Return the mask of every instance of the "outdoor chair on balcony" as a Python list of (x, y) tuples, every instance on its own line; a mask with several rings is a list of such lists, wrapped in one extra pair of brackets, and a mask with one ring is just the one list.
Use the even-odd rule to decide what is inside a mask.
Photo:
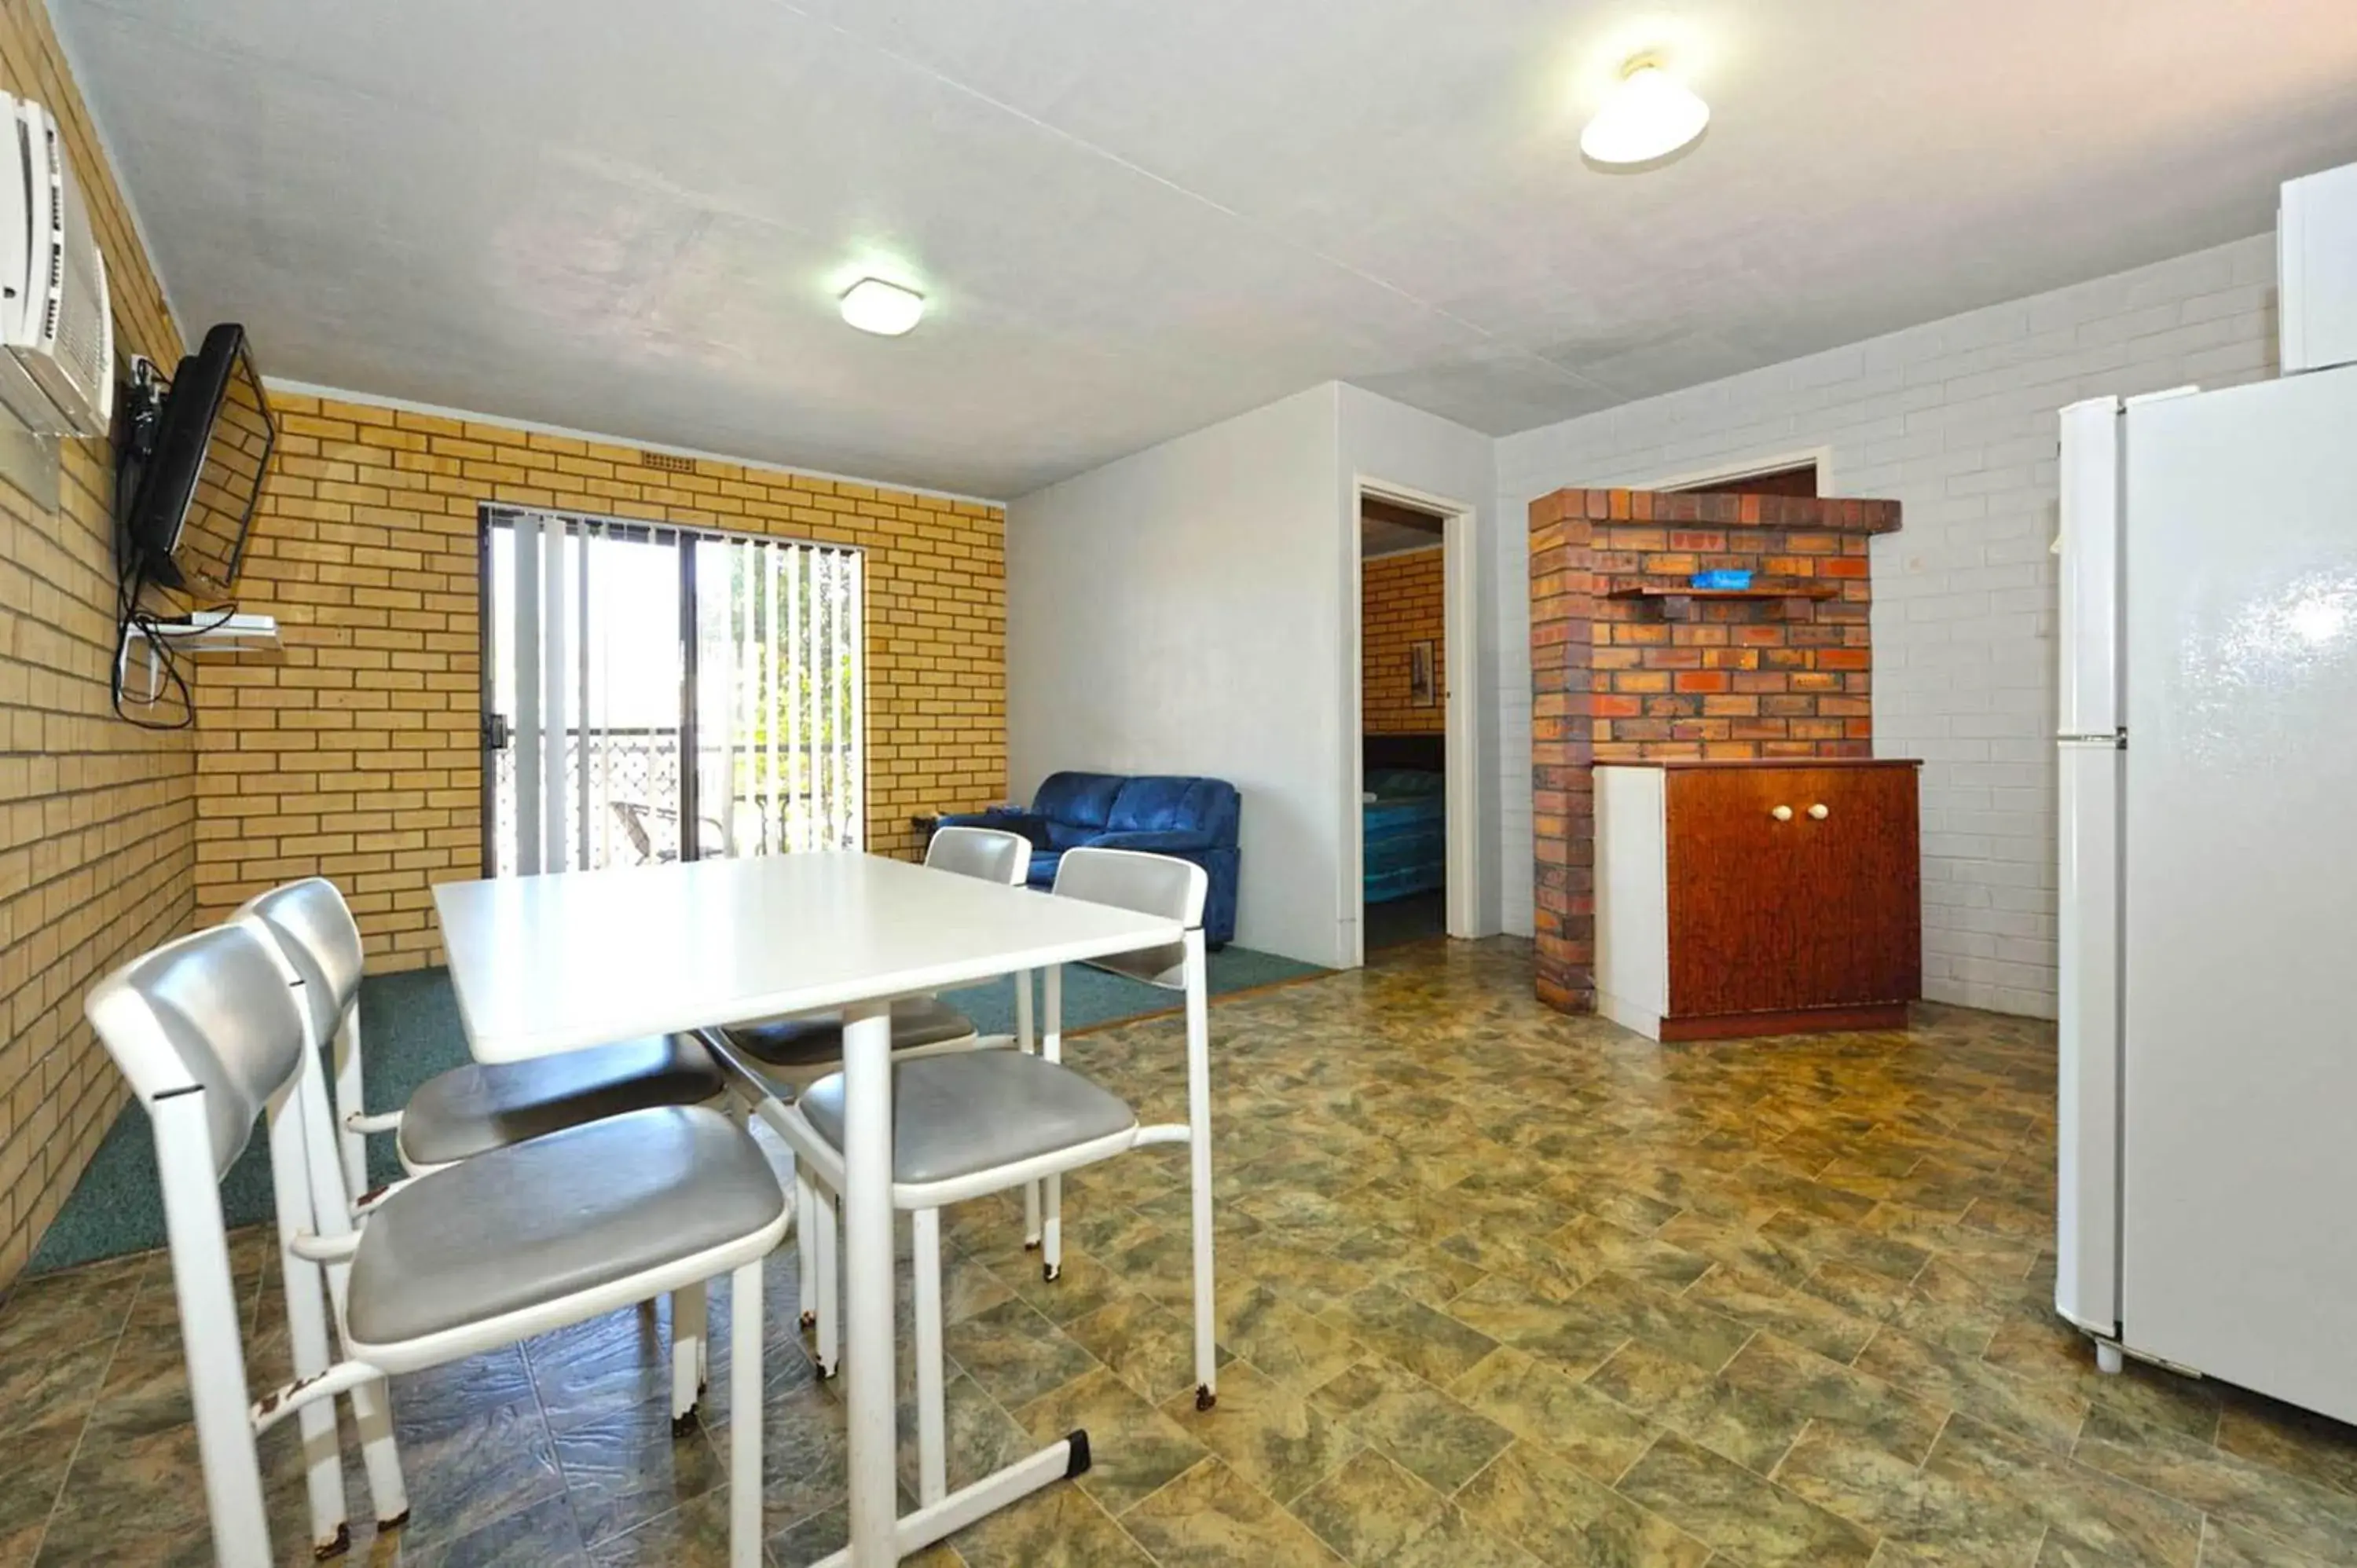
[(649, 807), (640, 802), (617, 800), (609, 802), (612, 812), (619, 825), (627, 843), (636, 857), (634, 864), (640, 865), (670, 863), (681, 858), (677, 847), (657, 848), (648, 824)]

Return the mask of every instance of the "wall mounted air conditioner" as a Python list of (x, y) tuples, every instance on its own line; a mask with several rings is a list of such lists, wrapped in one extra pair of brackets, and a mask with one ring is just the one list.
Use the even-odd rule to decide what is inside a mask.
[(0, 94), (5, 124), (0, 124), (0, 336), (9, 352), (0, 356), (0, 400), (27, 429), (39, 433), (89, 436), (108, 435), (113, 403), (113, 339), (106, 272), (83, 198), (69, 165), (55, 118), (42, 105)]

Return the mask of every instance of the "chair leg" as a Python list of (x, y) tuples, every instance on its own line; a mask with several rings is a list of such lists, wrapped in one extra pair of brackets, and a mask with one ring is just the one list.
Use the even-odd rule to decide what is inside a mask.
[(1042, 1216), (1042, 1279), (1052, 1283), (1060, 1276), (1060, 1235), (1061, 1175), (1047, 1176), (1041, 1185), (1043, 1189)]
[[(1034, 1186), (1039, 1195), (1039, 1242), (1042, 1254), (1042, 1278), (1052, 1283), (1060, 1276), (1060, 1176), (1051, 1176)], [(1060, 1063), (1061, 1053), (1062, 993), (1063, 965), (1049, 965), (1042, 974), (1043, 1002), (1042, 1053), (1049, 1061)]]
[(410, 1509), (390, 1411), (388, 1384), (382, 1380), (356, 1386), (349, 1396), (370, 1482), (371, 1502), (380, 1532), (398, 1528), (408, 1521)]
[[(1018, 1047), (1025, 1055), (1036, 1055), (1038, 1050), (1033, 1016), (1034, 991), (1031, 971), (1020, 971), (1014, 977), (1015, 984), (1017, 1035)], [(1024, 1186), (1024, 1246), (1026, 1251), (1037, 1250), (1042, 1245), (1041, 1191), (1039, 1183), (1033, 1181)]]
[(706, 1336), (705, 1287), (701, 1283), (674, 1291), (672, 1299), (673, 1342), (672, 1350), (672, 1415), (674, 1436), (683, 1434), (694, 1415), (703, 1379), (704, 1344)]
[[(270, 1107), (269, 1130), (272, 1173), (294, 1380), (299, 1383), (326, 1373), (333, 1360), (325, 1306), (326, 1282), (320, 1265), (299, 1257), (292, 1249), (293, 1239), (315, 1227), (311, 1191), (305, 1165), (300, 1110), (290, 1094)], [(335, 1402), (322, 1399), (305, 1405), (296, 1412), (298, 1437), (304, 1461), (314, 1558), (336, 1556), (350, 1548), (350, 1535)]]
[(835, 1196), (824, 1187), (814, 1183), (813, 1187), (816, 1217), (814, 1245), (817, 1258), (816, 1369), (820, 1379), (833, 1378), (840, 1369), (840, 1283), (837, 1276), (839, 1251), (839, 1223)]
[(158, 1098), (149, 1106), (207, 1508), (221, 1568), (269, 1568), (272, 1560), (258, 1455), (250, 1418), (241, 1332), (202, 1090)]
[[(354, 1193), (347, 1187), (345, 1166), (325, 1083), (314, 1059), (296, 1079), (296, 1093), (313, 1205), (315, 1230), (324, 1240), (346, 1236), (353, 1230), (350, 1205)], [(371, 1505), (380, 1532), (405, 1523), (410, 1508), (390, 1413), (388, 1384), (380, 1380), (354, 1387), (349, 1395), (361, 1444), (371, 1491)], [(350, 1263), (333, 1263), (326, 1268), (328, 1289), (339, 1330), (347, 1311)]]
[(361, 1042), (358, 999), (356, 995), (333, 1042), (335, 1080), (334, 1096), (335, 1130), (348, 1193), (354, 1197), (369, 1190), (365, 1136), (350, 1124), (351, 1118), (365, 1114)]
[(912, 1211), (912, 1258), (916, 1396), (919, 1434), (920, 1502), (923, 1506), (940, 1502), (946, 1495), (944, 1363), (939, 1209)]
[(795, 1221), (797, 1257), (797, 1294), (800, 1326), (806, 1331), (814, 1327), (817, 1321), (817, 1214), (814, 1190), (806, 1168), (797, 1160), (794, 1172), (796, 1213)]
[(761, 1261), (756, 1260), (737, 1269), (731, 1281), (732, 1359), (730, 1370), (730, 1562), (733, 1568), (759, 1568), (764, 1560), (762, 1540), (763, 1320)]
[(1191, 1207), (1194, 1358), (1198, 1379), (1197, 1409), (1208, 1412), (1216, 1402), (1216, 1317), (1214, 1280), (1207, 984), (1203, 933), (1195, 929), (1185, 935), (1186, 1008), (1188, 1045), (1189, 1150)]

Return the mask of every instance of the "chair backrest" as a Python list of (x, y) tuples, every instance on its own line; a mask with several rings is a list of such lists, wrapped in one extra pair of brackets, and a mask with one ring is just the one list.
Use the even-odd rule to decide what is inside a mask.
[(93, 988), (85, 1002), (85, 1014), (143, 1103), (195, 1089), (203, 1090), (215, 1175), (224, 1175), (243, 1150), (257, 1119), (272, 1097), (292, 1081), (302, 1063), (308, 1034), (285, 959), (259, 920), (241, 918), (170, 941), (114, 971)]
[(930, 867), (1009, 886), (1022, 886), (1027, 880), (1033, 844), (1023, 835), (1005, 831), (970, 826), (952, 825), (938, 828), (926, 850), (924, 864)]
[[(1200, 928), (1210, 879), (1201, 866), (1178, 857), (1141, 852), (1083, 846), (1065, 851), (1059, 863), (1052, 894), (1177, 920), (1190, 929)], [(1098, 961), (1097, 965), (1167, 989), (1184, 985), (1185, 944), (1174, 943)]]
[(249, 900), (237, 913), (259, 920), (274, 940), (303, 984), (304, 996), (318, 1041), (324, 1044), (336, 1036), (360, 986), (364, 957), (360, 929), (338, 888), (324, 877), (311, 877), (281, 886)]

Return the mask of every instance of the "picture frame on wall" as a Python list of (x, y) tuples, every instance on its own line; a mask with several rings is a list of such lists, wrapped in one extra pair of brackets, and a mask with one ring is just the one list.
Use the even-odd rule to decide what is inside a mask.
[(1429, 639), (1411, 642), (1409, 649), (1409, 686), (1410, 706), (1421, 708), (1436, 707), (1438, 703), (1436, 676), (1436, 643)]

